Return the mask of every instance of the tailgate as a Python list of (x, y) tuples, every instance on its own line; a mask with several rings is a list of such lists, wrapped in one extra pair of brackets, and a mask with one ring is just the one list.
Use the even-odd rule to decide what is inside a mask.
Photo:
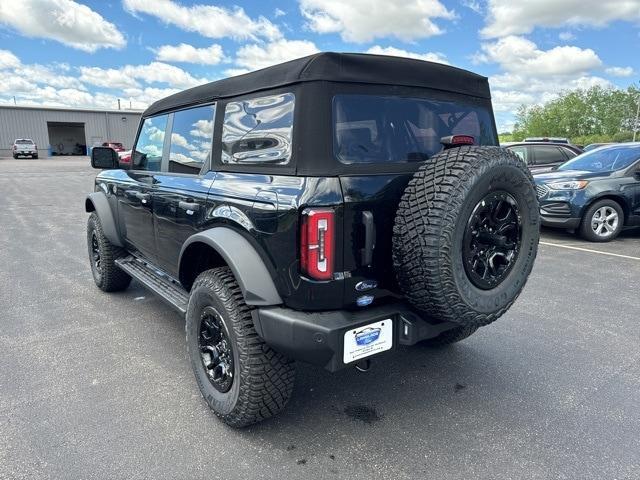
[[(351, 273), (345, 284), (345, 303), (355, 304), (357, 298), (365, 294), (373, 294), (377, 299), (391, 294), (396, 288), (392, 264), (391, 247), (394, 219), (400, 199), (408, 182), (412, 178), (412, 173), (402, 173), (398, 174), (340, 176), (345, 203), (344, 224), (344, 270)], [(378, 288), (368, 290), (363, 282), (372, 280), (378, 283)]]

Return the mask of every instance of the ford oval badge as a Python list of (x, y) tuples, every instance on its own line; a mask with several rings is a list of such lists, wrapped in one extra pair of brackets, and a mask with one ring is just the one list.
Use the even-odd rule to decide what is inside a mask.
[(356, 291), (362, 292), (377, 288), (378, 284), (379, 283), (375, 280), (365, 280), (357, 283), (355, 287)]
[(368, 328), (356, 333), (356, 341), (357, 345), (362, 346), (368, 345), (376, 341), (380, 337), (381, 329), (379, 328)]

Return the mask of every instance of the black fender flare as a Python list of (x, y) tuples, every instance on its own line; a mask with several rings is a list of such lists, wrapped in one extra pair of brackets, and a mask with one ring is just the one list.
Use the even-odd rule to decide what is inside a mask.
[(88, 194), (85, 201), (85, 210), (87, 213), (95, 211), (99, 217), (103, 232), (110, 242), (119, 247), (124, 247), (124, 243), (122, 241), (118, 232), (109, 201), (104, 193), (100, 191)]
[(180, 269), (182, 266), (183, 255), (189, 246), (196, 242), (204, 243), (213, 249), (221, 256), (232, 271), (242, 291), (245, 301), (248, 305), (263, 306), (279, 305), (283, 303), (271, 276), (260, 255), (247, 239), (235, 231), (227, 227), (215, 227), (193, 235), (186, 240), (181, 249), (179, 260)]

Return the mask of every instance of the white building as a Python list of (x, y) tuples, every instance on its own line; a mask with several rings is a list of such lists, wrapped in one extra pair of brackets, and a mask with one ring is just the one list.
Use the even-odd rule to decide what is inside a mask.
[(0, 157), (12, 156), (11, 150), (14, 140), (20, 138), (32, 138), (38, 147), (40, 156), (85, 154), (87, 148), (109, 141), (122, 143), (126, 149), (132, 148), (142, 111), (136, 110), (108, 110), (54, 107), (41, 107), (0, 105)]

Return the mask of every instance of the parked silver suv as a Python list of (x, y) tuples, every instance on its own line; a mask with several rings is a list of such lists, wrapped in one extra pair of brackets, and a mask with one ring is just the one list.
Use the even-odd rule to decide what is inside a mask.
[(20, 156), (30, 156), (31, 158), (38, 159), (38, 151), (37, 146), (32, 139), (16, 139), (13, 144), (12, 150), (13, 152), (13, 158), (16, 159)]

